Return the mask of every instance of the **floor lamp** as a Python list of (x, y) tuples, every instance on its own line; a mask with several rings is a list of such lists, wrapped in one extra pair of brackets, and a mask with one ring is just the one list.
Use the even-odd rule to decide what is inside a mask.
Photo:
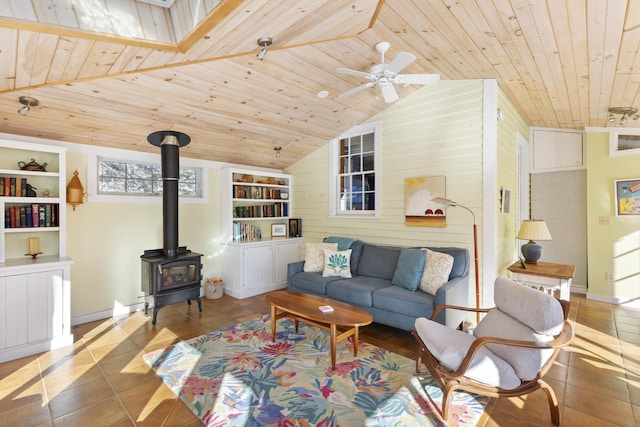
[[(476, 308), (480, 308), (480, 297), (478, 257), (477, 227), (476, 218), (474, 213), (472, 210), (449, 199), (438, 197), (436, 197), (431, 200), (435, 203), (448, 207), (459, 207), (464, 209), (468, 211), (472, 215), (473, 219), (473, 235), (474, 243), (475, 275), (475, 290)], [(479, 322), (480, 318), (480, 314), (478, 311), (476, 314), (476, 326)]]

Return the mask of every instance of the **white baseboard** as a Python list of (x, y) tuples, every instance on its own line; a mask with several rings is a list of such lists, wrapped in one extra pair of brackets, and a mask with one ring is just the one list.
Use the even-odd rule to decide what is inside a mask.
[(640, 300), (636, 299), (624, 299), (616, 297), (601, 295), (587, 292), (586, 299), (602, 302), (634, 308), (640, 308)]
[(107, 310), (74, 317), (71, 320), (71, 325), (74, 326), (94, 321), (101, 320), (114, 317), (115, 316), (133, 313), (134, 312), (144, 310), (144, 303), (137, 303), (137, 304), (126, 306), (122, 306), (115, 308), (111, 310)]

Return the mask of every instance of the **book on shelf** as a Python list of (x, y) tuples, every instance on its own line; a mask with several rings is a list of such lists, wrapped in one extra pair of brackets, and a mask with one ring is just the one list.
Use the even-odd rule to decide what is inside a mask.
[(4, 218), (5, 224), (5, 228), (10, 228), (11, 221), (10, 218), (10, 211), (11, 210), (7, 209), (5, 211), (5, 220)]
[(30, 205), (28, 205), (25, 207), (26, 225), (28, 227), (33, 227), (32, 214), (32, 209)]
[(17, 197), (21, 197), (22, 191), (22, 179), (20, 178), (16, 178), (15, 189), (15, 196)]
[(4, 182), (4, 177), (0, 177), (0, 196), (4, 196), (4, 187), (5, 189)]
[[(14, 197), (16, 196), (16, 178), (14, 177), (10, 177), (10, 191), (9, 196)], [(6, 182), (5, 183), (6, 185)]]
[(45, 227), (50, 227), (52, 226), (51, 217), (51, 204), (45, 204)]
[(10, 196), (10, 177), (5, 177), (4, 180), (4, 196)]
[(21, 191), (18, 193), (20, 197), (27, 197), (27, 180), (26, 178), (22, 178), (20, 179), (21, 185)]
[(26, 221), (26, 210), (24, 206), (20, 206), (19, 209), (20, 220), (19, 227), (24, 228), (28, 227), (27, 226)]
[(8, 208), (9, 214), (9, 226), (10, 228), (14, 228), (16, 227), (15, 216), (15, 208), (16, 207), (12, 206)]
[(30, 206), (32, 206), (32, 226), (35, 227), (39, 227), (39, 205), (38, 203), (34, 203)]
[(45, 225), (45, 206), (43, 205), (39, 205), (39, 225), (40, 227), (44, 227)]

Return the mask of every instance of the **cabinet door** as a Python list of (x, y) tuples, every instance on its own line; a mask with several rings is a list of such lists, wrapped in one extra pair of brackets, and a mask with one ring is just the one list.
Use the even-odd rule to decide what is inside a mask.
[(300, 242), (286, 242), (288, 243), (277, 244), (275, 245), (274, 276), (274, 283), (279, 284), (284, 284), (287, 280), (287, 264), (301, 260), (300, 251)]
[(243, 260), (242, 265), (243, 271), (242, 278), (243, 276), (242, 290), (246, 291), (270, 286), (273, 282), (273, 246), (270, 245), (266, 246), (260, 246), (243, 248)]
[(533, 145), (532, 168), (532, 172), (545, 172), (557, 170), (566, 170), (579, 169), (584, 167), (584, 155), (583, 136), (582, 132), (573, 131), (545, 130), (537, 129), (533, 131)]
[(63, 291), (62, 287), (63, 277), (62, 270), (57, 270), (2, 277), (0, 284), (0, 306), (3, 310), (4, 316), (0, 331), (0, 348), (8, 348), (61, 336), (64, 328), (63, 319)]

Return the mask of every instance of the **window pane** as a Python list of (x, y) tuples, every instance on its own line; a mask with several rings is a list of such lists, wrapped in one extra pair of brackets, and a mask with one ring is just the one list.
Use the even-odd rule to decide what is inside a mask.
[(374, 171), (375, 167), (374, 160), (375, 156), (374, 153), (367, 153), (369, 154), (364, 154), (362, 157), (362, 171), (366, 172), (367, 171)]
[(374, 133), (370, 133), (362, 136), (363, 144), (363, 152), (369, 152), (373, 153), (375, 151), (374, 148)]
[(361, 137), (357, 136), (350, 139), (350, 153), (351, 155), (358, 154), (362, 153), (361, 141)]
[[(161, 196), (163, 187), (160, 164), (140, 163), (98, 159), (98, 194), (128, 194)], [(180, 168), (180, 177), (178, 185), (178, 191), (181, 196), (194, 197), (201, 197), (200, 168)]]

